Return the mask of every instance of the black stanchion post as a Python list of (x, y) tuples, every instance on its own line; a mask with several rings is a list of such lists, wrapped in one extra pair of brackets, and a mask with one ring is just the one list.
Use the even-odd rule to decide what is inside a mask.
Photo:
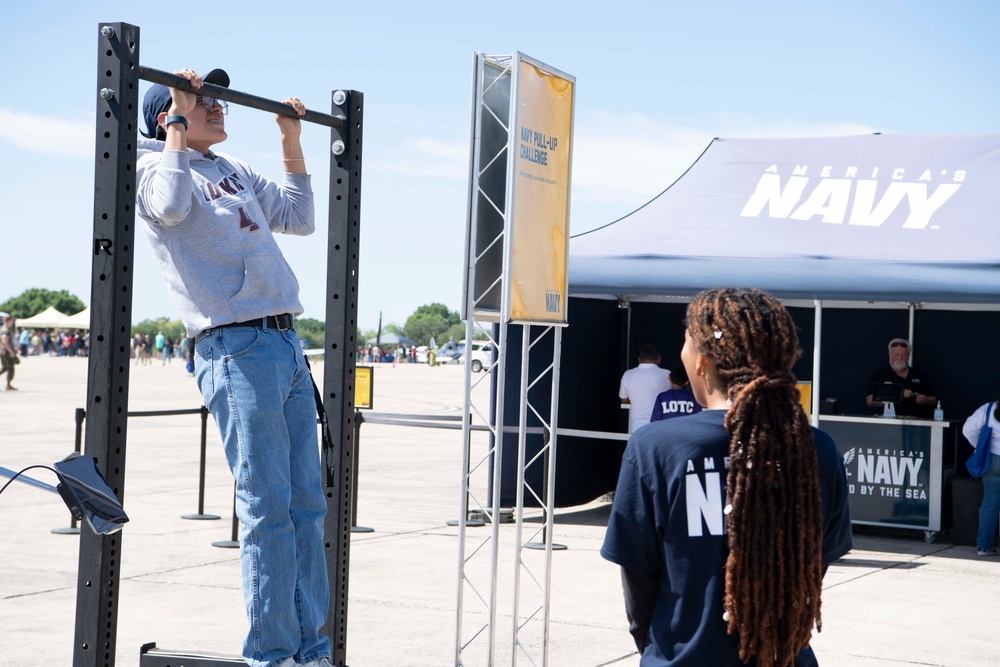
[[(547, 536), (548, 513), (547, 506), (543, 505), (542, 510), (542, 520), (543, 524), (541, 536), (541, 542), (532, 542), (525, 544), (525, 548), (539, 550), (544, 550), (546, 546)], [(547, 446), (543, 454), (542, 489), (542, 495), (543, 503), (547, 501), (548, 496), (549, 456), (551, 448)], [(552, 550), (566, 550), (567, 546), (562, 544), (552, 543)], [(546, 428), (545, 437), (545, 444), (548, 445), (549, 439), (548, 432)]]
[(198, 506), (198, 510), (196, 514), (183, 514), (181, 518), (191, 520), (216, 520), (222, 518), (218, 515), (204, 513), (205, 482), (206, 474), (207, 438), (208, 409), (202, 405), (200, 409), (201, 420), (200, 453), (199, 488)]
[(357, 517), (358, 495), (360, 435), (360, 430), (361, 424), (364, 420), (362, 413), (359, 411), (355, 411), (354, 442), (352, 498), (351, 533), (367, 533), (374, 532), (373, 528), (361, 526), (357, 526)]
[[(82, 430), (86, 412), (84, 408), (77, 408), (75, 411), (75, 446), (74, 451), (79, 455), (82, 451)], [(76, 517), (71, 512), (71, 523), (70, 527), (65, 527), (52, 529), (50, 532), (54, 534), (69, 534), (78, 535), (80, 531)]]
[(85, 408), (77, 408), (75, 411), (75, 452), (79, 454), (82, 450), (82, 427), (86, 414)]
[(233, 511), (231, 536), (230, 540), (215, 541), (211, 543), (212, 546), (222, 548), (239, 548), (238, 531), (239, 521), (236, 512), (236, 490), (234, 484)]

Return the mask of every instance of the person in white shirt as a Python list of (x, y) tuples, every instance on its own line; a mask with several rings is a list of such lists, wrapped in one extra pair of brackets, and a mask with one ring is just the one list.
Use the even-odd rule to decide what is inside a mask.
[(656, 396), (671, 388), (670, 371), (659, 367), (661, 357), (657, 348), (651, 344), (647, 344), (642, 347), (638, 356), (638, 366), (625, 372), (621, 379), (619, 395), (621, 403), (630, 405), (629, 434), (634, 433), (639, 428), (649, 423)]
[(982, 477), (984, 492), (983, 500), (979, 513), (979, 527), (977, 537), (977, 552), (979, 556), (994, 557), (1000, 555), (995, 543), (995, 536), (1000, 508), (1000, 399), (982, 406), (969, 416), (964, 425), (962, 431), (967, 440), (975, 447), (978, 442), (981, 429), (985, 427), (992, 427), (990, 439), (990, 468)]

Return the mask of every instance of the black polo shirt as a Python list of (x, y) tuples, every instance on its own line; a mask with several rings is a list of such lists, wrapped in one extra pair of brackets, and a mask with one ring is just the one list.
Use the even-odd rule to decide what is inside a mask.
[[(925, 375), (914, 368), (910, 367), (906, 378), (901, 378), (890, 366), (886, 366), (875, 373), (870, 381), (867, 394), (874, 394), (875, 385), (887, 383), (902, 385), (904, 390), (908, 389), (912, 392), (927, 395), (935, 395)], [(930, 404), (921, 406), (912, 398), (904, 398), (900, 404), (896, 406), (896, 416), (904, 416), (924, 418), (932, 418), (935, 406)]]

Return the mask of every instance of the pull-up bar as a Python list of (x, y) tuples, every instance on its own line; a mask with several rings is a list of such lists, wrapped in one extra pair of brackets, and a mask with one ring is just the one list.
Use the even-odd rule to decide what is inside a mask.
[(140, 65), (138, 69), (140, 79), (185, 91), (200, 93), (232, 103), (299, 119), (337, 129), (343, 129), (345, 121), (345, 116), (336, 116), (308, 109), (304, 115), (300, 116), (287, 104), (218, 85), (204, 82), (201, 88), (195, 89), (187, 79), (178, 75)]

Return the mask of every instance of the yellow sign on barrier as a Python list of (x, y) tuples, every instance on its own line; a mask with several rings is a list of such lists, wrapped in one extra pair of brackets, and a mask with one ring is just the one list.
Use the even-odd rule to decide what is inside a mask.
[(369, 366), (357, 366), (355, 370), (355, 408), (360, 409), (373, 409), (373, 367)]

